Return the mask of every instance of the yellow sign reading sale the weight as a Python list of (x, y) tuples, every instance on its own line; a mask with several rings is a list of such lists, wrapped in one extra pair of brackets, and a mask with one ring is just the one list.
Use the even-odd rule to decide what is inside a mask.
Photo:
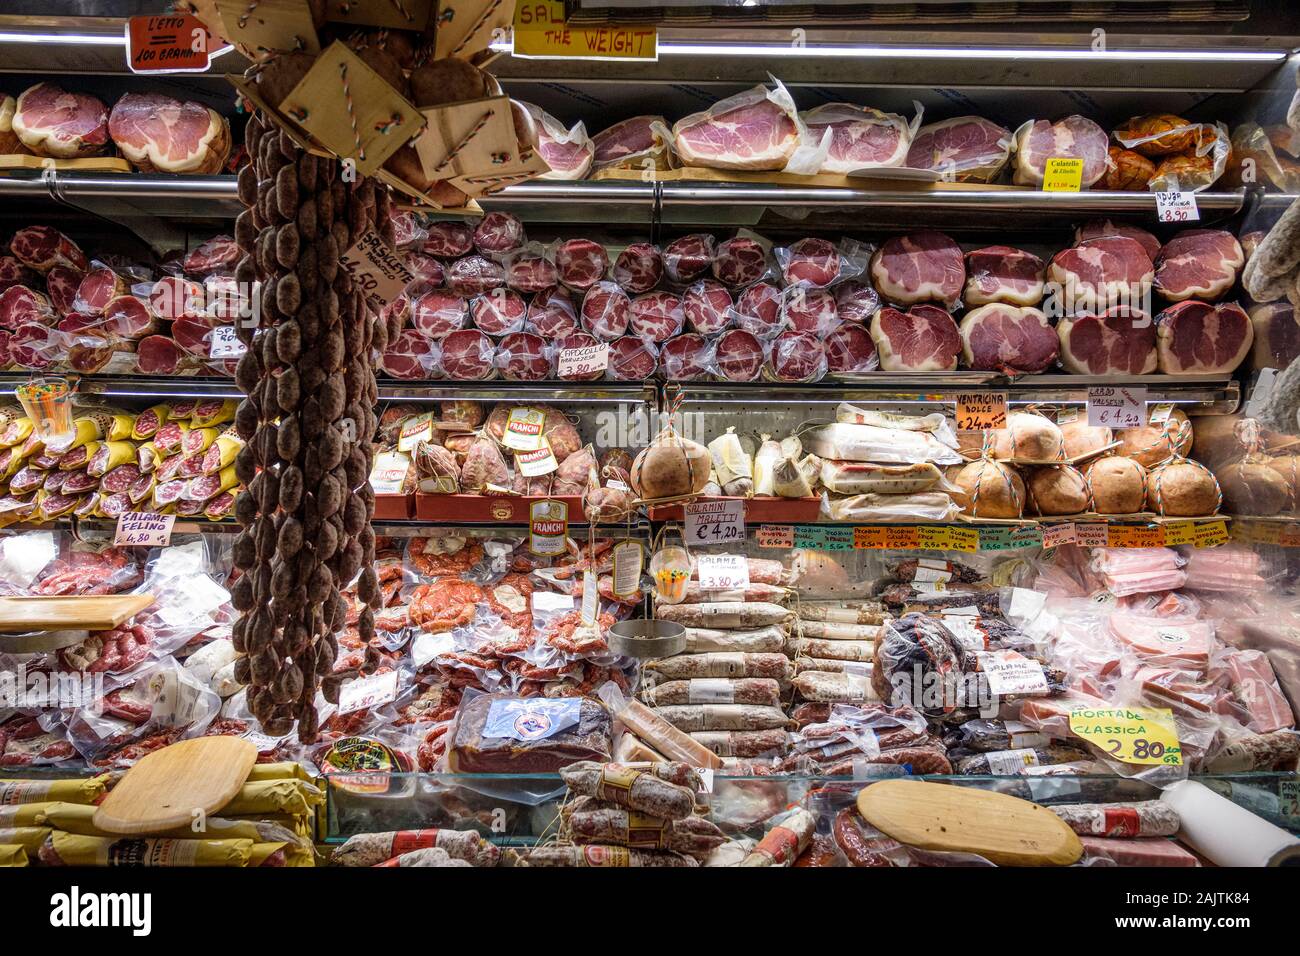
[(1075, 708), (1070, 715), (1070, 731), (1099, 748), (1115, 759), (1128, 764), (1182, 766), (1183, 760), (1177, 730), (1171, 710), (1163, 708)]
[(513, 27), (514, 36), (513, 54), (518, 56), (544, 58), (619, 59), (657, 60), (657, 29), (651, 26), (611, 25), (589, 26), (566, 24), (564, 0), (522, 0), (516, 6)]

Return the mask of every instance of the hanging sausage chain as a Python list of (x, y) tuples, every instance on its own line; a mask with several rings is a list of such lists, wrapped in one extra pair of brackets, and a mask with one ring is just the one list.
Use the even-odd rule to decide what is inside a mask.
[[(241, 575), (230, 592), (240, 616), (233, 628), (238, 680), (248, 685), (247, 705), (268, 735), (283, 736), (297, 727), (302, 742), (315, 741), (319, 725), (315, 703), (318, 686), (329, 703), (337, 702), (340, 683), (357, 672), (335, 673), (338, 633), (348, 626), (349, 604), (341, 592), (361, 573), (355, 588), (363, 606), (356, 624), (361, 640), (372, 639), (380, 589), (374, 564), (373, 491), (368, 483), (376, 421), (375, 356), (384, 350), (389, 333), (340, 264), (340, 255), (370, 228), (392, 243), (386, 190), (367, 177), (347, 182), (338, 162), (308, 154), (269, 122), (253, 114), (246, 127), (246, 146), (252, 161), (238, 176), (239, 195), (246, 208), (236, 220), (236, 239), (243, 254), (235, 276), (255, 297), (254, 319), (240, 323), (238, 336), (248, 349), (237, 364), (236, 383), (245, 396), (236, 416), (236, 428), (246, 443), (235, 464), (247, 488), (234, 505), (242, 530), (234, 543), (233, 560)], [(379, 660), (371, 648), (363, 672)]]

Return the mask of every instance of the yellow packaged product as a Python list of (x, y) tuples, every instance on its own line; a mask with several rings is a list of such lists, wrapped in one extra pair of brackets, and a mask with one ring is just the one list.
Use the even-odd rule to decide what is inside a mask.
[(285, 761), (259, 764), (255, 764), (247, 778), (247, 782), (277, 779), (295, 779), (313, 783), (313, 777), (306, 767), (296, 761)]
[(167, 422), (170, 410), (168, 404), (157, 404), (136, 415), (132, 430), (131, 438), (138, 441), (150, 439), (155, 435), (160, 427)]
[(0, 845), (20, 845), (24, 847), (29, 855), (34, 856), (38, 853), (42, 845), (52, 832), (51, 827), (35, 826), (7, 828), (0, 828)]
[(233, 799), (220, 809), (221, 815), (250, 815), (268, 813), (298, 815), (307, 815), (324, 803), (324, 794), (321, 789), (305, 781), (289, 779), (246, 782)]
[(181, 839), (129, 836), (99, 837), (65, 833), (55, 830), (41, 852), (41, 861), (50, 865), (95, 866), (199, 867), (218, 866), (242, 867), (247, 865), (253, 844), (251, 840), (227, 840)]
[(0, 807), (21, 804), (34, 804), (56, 802), (91, 804), (101, 799), (107, 791), (108, 775), (100, 775), (90, 778), (43, 780), (6, 778), (0, 780)]
[(220, 425), (234, 420), (239, 402), (233, 399), (226, 399), (218, 405), (214, 402), (201, 402), (194, 410), (192, 421), (195, 427), (208, 427)]
[(23, 867), (29, 865), (27, 852), (23, 846), (12, 844), (0, 844), (0, 867)]
[(0, 448), (5, 448), (17, 445), (27, 440), (34, 430), (34, 424), (30, 418), (25, 416), (11, 420), (0, 427)]
[(45, 825), (45, 813), (51, 807), (56, 806), (54, 802), (28, 803), (0, 806), (0, 829), (7, 828), (35, 827)]

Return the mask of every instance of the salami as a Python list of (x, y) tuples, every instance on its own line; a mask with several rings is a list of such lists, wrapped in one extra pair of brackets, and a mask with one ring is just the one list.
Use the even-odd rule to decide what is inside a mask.
[(535, 295), (528, 308), (528, 325), (533, 332), (547, 339), (558, 339), (578, 331), (578, 311), (570, 293), (562, 287), (553, 286), (539, 292)]
[(628, 331), (631, 315), (631, 301), (625, 292), (613, 282), (601, 281), (589, 288), (583, 299), (581, 310), (582, 327), (602, 341), (611, 341), (623, 335)]
[(471, 255), (456, 260), (446, 269), (445, 280), (448, 288), (457, 295), (468, 297), (485, 293), (500, 285), (504, 285), (506, 277), (505, 268), (498, 263), (479, 255)]
[(560, 283), (573, 291), (586, 292), (602, 280), (609, 266), (608, 255), (603, 246), (591, 240), (583, 239), (570, 239), (560, 244), (555, 253), (555, 261)]
[(651, 243), (633, 243), (625, 248), (619, 255), (614, 263), (612, 275), (614, 281), (631, 294), (639, 294), (652, 290), (662, 279), (664, 268), (662, 256), (658, 248)]
[(681, 284), (687, 284), (704, 275), (711, 267), (715, 251), (715, 240), (713, 235), (698, 233), (685, 236), (671, 242), (663, 251), (664, 271), (671, 281)]
[(712, 335), (728, 327), (731, 321), (731, 313), (734, 303), (730, 292), (720, 283), (713, 280), (700, 280), (687, 288), (683, 294), (682, 303), (684, 317), (694, 331), (703, 335)]
[(114, 468), (105, 474), (101, 481), (101, 486), (104, 491), (114, 494), (126, 491), (140, 478), (140, 470), (138, 464), (128, 462)]
[(661, 343), (682, 331), (684, 316), (681, 297), (673, 293), (662, 291), (638, 295), (630, 304), (630, 325), (632, 334), (653, 343)]

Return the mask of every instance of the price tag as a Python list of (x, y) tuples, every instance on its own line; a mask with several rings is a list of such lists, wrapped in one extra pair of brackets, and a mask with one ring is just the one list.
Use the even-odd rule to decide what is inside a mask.
[(409, 456), (401, 452), (382, 452), (375, 456), (369, 479), (372, 488), (376, 494), (401, 494), (411, 463)]
[(979, 431), (1005, 428), (1007, 413), (1007, 392), (963, 392), (956, 395), (956, 426), (959, 431)]
[(1158, 403), (1150, 407), (1149, 423), (1154, 424), (1162, 424), (1168, 420), (1172, 414), (1174, 407), (1173, 403)]
[(979, 547), (981, 551), (996, 551), (1015, 550), (1042, 546), (1042, 533), (1036, 526), (1010, 528), (1006, 527), (983, 528), (979, 529)]
[(1109, 527), (1108, 542), (1109, 547), (1124, 548), (1150, 548), (1163, 547), (1166, 543), (1165, 532), (1163, 526), (1140, 526), (1115, 524)]
[(434, 433), (434, 426), (432, 414), (426, 413), (405, 419), (400, 426), (397, 448), (398, 452), (412, 452), (420, 442), (432, 442)]
[(884, 549), (886, 540), (886, 528), (878, 526), (860, 526), (854, 528), (854, 549)]
[(640, 590), (640, 580), (644, 565), (644, 550), (639, 542), (628, 540), (614, 546), (612, 556), (613, 593), (618, 597), (627, 597), (637, 595)]
[(1278, 785), (1279, 801), (1279, 814), (1283, 817), (1295, 821), (1300, 821), (1300, 778), (1280, 780)]
[(583, 597), (581, 611), (581, 617), (584, 624), (591, 625), (596, 622), (599, 609), (599, 595), (597, 577), (593, 570), (589, 569), (584, 572), (583, 579)]
[(609, 363), (609, 343), (602, 343), (594, 346), (562, 350), (559, 356), (557, 374), (560, 378), (582, 378), (606, 370)]
[(714, 555), (700, 554), (697, 559), (697, 572), (701, 590), (707, 591), (718, 590), (733, 590), (746, 588), (750, 583), (747, 560), (743, 555), (726, 554)]
[(246, 345), (238, 339), (234, 325), (216, 327), (211, 333), (209, 357), (215, 359), (232, 359), (241, 357), (246, 351)]
[(1195, 529), (1195, 523), (1190, 521), (1181, 521), (1164, 524), (1164, 546), (1173, 546), (1190, 544), (1194, 543)]
[(685, 506), (685, 526), (684, 537), (687, 545), (707, 545), (732, 543), (741, 541), (745, 539), (744, 502), (738, 499), (687, 502)]
[(127, 51), (126, 58), (128, 67), (135, 73), (203, 72), (208, 70), (210, 53), (226, 48), (209, 33), (198, 18), (187, 14), (168, 14), (156, 16), (138, 16), (129, 18), (126, 28)]
[(1078, 420), (1079, 416), (1079, 408), (1072, 406), (1070, 407), (1062, 408), (1057, 411), (1056, 419), (1056, 423), (1060, 425), (1072, 423)]
[(1042, 542), (1044, 548), (1057, 547), (1066, 544), (1075, 543), (1078, 539), (1076, 525), (1070, 522), (1047, 525), (1042, 527)]
[(1042, 187), (1043, 191), (1064, 192), (1081, 192), (1084, 163), (1083, 159), (1053, 157), (1046, 160), (1044, 176)]
[(657, 28), (652, 25), (620, 25), (614, 24), (572, 25), (565, 23), (565, 5), (563, 0), (527, 0), (515, 6), (512, 55), (531, 58), (566, 58), (601, 60), (657, 60)]
[(339, 259), (339, 265), (352, 279), (374, 312), (379, 312), (402, 292), (407, 285), (414, 280), (414, 275), (404, 266), (405, 255), (396, 251), (373, 229), (367, 229)]
[(833, 551), (852, 550), (854, 546), (854, 533), (851, 527), (828, 527), (822, 530), (824, 531), (822, 546), (824, 550)]
[(530, 407), (517, 407), (510, 410), (502, 440), (504, 446), (513, 450), (526, 452), (539, 450), (543, 444), (543, 434), (545, 422), (545, 411)]
[(977, 552), (979, 548), (979, 533), (977, 529), (971, 528), (947, 528), (950, 550), (971, 553)]
[(793, 526), (761, 525), (756, 532), (756, 538), (758, 546), (764, 548), (780, 548), (789, 549), (794, 547), (794, 530)]
[(549, 443), (545, 442), (540, 449), (524, 452), (517, 452), (515, 456), (515, 462), (519, 473), (526, 477), (536, 477), (548, 474), (557, 470), (559, 466)]
[(1143, 765), (1166, 765), (1182, 766), (1183, 760), (1176, 726), (1171, 710), (1162, 708), (1113, 708), (1101, 709), (1077, 708), (1070, 713), (1070, 730), (1076, 735), (1092, 743), (1120, 762)]
[(1155, 195), (1157, 218), (1160, 223), (1179, 223), (1199, 220), (1199, 212), (1194, 192), (1188, 191), (1156, 191)]
[(1046, 678), (1041, 664), (1012, 650), (979, 652), (980, 668), (987, 678), (990, 691), (997, 696), (1023, 694), (1046, 694), (1048, 690)]
[(343, 683), (339, 690), (338, 714), (343, 715), (371, 707), (380, 706), (395, 699), (397, 695), (398, 672), (388, 671), (366, 677), (355, 678)]
[(1277, 544), (1283, 547), (1293, 547), (1300, 546), (1300, 527), (1293, 525), (1288, 525), (1281, 528), (1278, 533)]
[(568, 508), (567, 503), (551, 499), (532, 502), (530, 508), (530, 525), (529, 548), (531, 553), (541, 556), (554, 556), (566, 553)]
[(119, 516), (116, 527), (114, 542), (115, 546), (155, 546), (164, 547), (169, 544), (175, 516), (144, 512), (124, 512)]
[(1212, 521), (1197, 523), (1194, 530), (1193, 545), (1198, 548), (1215, 547), (1227, 544), (1229, 540), (1225, 521), (1221, 519)]
[(1104, 523), (1093, 523), (1091, 524), (1076, 524), (1077, 543), (1082, 546), (1089, 547), (1106, 547), (1109, 542), (1109, 526)]
[(1093, 386), (1088, 389), (1087, 407), (1088, 425), (1115, 428), (1132, 428), (1139, 427), (1146, 423), (1146, 388)]
[(820, 550), (823, 546), (825, 541), (825, 530), (818, 526), (796, 526), (793, 530), (793, 547), (800, 549)]

